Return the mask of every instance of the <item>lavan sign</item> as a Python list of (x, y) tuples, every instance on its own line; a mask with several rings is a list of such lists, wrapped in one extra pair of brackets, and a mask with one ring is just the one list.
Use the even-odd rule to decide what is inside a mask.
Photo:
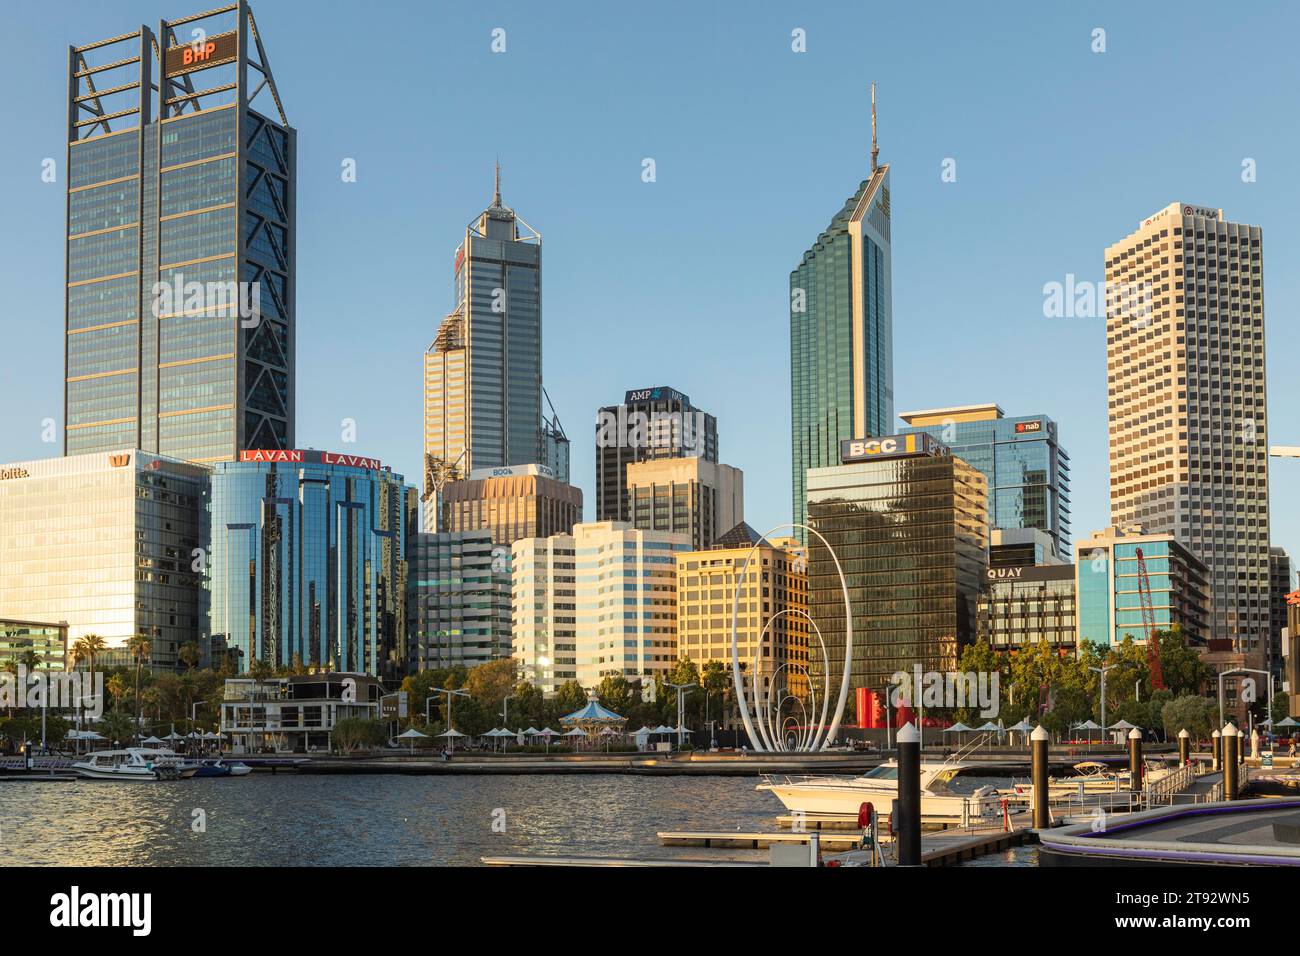
[(851, 439), (840, 441), (840, 461), (845, 464), (856, 462), (908, 456), (919, 456), (942, 457), (950, 454), (950, 450), (927, 433), (921, 432), (877, 438)]
[(295, 464), (299, 463), (333, 465), (363, 468), (373, 470), (385, 470), (380, 460), (366, 457), (315, 450), (261, 449), (247, 449), (240, 452), (240, 461)]

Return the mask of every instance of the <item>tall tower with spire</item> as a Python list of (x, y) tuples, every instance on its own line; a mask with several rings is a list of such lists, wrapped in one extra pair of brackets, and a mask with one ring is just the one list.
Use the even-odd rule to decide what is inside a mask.
[(424, 392), (425, 396), (426, 527), (433, 531), (431, 497), (443, 481), (464, 477), (474, 469), (546, 462), (548, 433), (542, 403), (541, 236), (502, 201), (501, 166), (496, 163), (491, 204), (467, 225), (464, 238), (454, 253), (455, 307), (443, 320), (425, 356)]
[(806, 524), (808, 469), (839, 464), (839, 442), (846, 439), (893, 433), (891, 262), (889, 164), (880, 165), (876, 129), (875, 84), (871, 88), (872, 141), (869, 173), (790, 273), (792, 445), (792, 508), (795, 524)]

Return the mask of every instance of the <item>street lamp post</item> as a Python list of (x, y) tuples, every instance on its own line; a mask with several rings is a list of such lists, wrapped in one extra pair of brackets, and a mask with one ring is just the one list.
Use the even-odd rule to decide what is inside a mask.
[(1099, 673), (1100, 677), (1100, 715), (1103, 733), (1107, 732), (1106, 715), (1106, 672), (1111, 669), (1118, 666), (1116, 663), (1099, 667), (1089, 667), (1090, 670)]
[(1267, 717), (1271, 720), (1271, 707), (1274, 690), (1274, 680), (1271, 671), (1243, 667), (1231, 669), (1221, 672), (1218, 677), (1219, 727), (1224, 726), (1224, 686), (1223, 682), (1225, 677), (1239, 674), (1250, 673), (1265, 675), (1268, 679), (1268, 694)]
[(670, 683), (665, 681), (664, 686), (672, 688), (677, 691), (678, 725), (677, 727), (678, 743), (679, 750), (681, 749), (684, 718), (684, 691), (689, 688), (700, 686), (695, 682), (676, 684)]
[[(447, 698), (447, 732), (454, 729), (452, 722), (452, 698), (455, 696), (469, 696), (469, 691), (461, 689), (447, 689), (432, 687), (431, 690), (445, 694)], [(447, 737), (449, 749), (454, 751), (454, 737), (449, 733)], [(427, 712), (428, 700), (426, 700), (426, 716)]]

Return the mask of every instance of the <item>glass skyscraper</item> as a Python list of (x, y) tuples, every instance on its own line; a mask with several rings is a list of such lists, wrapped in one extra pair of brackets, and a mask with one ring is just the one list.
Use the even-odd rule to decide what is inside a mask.
[(236, 651), (243, 672), (257, 659), (278, 667), (299, 664), (395, 679), (407, 671), (407, 539), (415, 527), (416, 491), (375, 459), (311, 450), (249, 450), (241, 453), (241, 461), (213, 465), (210, 504), (211, 549), (208, 563), (213, 647)]
[[(424, 389), (426, 501), (434, 484), (446, 477), (461, 477), (475, 469), (545, 463), (562, 483), (569, 481), (567, 440), (553, 417), (544, 415), (542, 381), (541, 267), (541, 236), (501, 201), (499, 166), (492, 204), (469, 224), (454, 257), (455, 309), (445, 317), (425, 356)], [(426, 510), (424, 526), (430, 530), (438, 526), (431, 507)]]
[(285, 448), (293, 446), (295, 131), (288, 125), (250, 7), (244, 0), (216, 9), (70, 49), (67, 176), (65, 455), (132, 448), (197, 462), (231, 460), (244, 448)]
[[(872, 171), (790, 273), (791, 378), (793, 515), (797, 525), (805, 522), (807, 469), (839, 465), (839, 443), (844, 439), (889, 434), (893, 418), (891, 272), (889, 165), (876, 166), (873, 149)], [(806, 539), (802, 529), (796, 529), (801, 542)]]
[(906, 424), (901, 433), (927, 432), (985, 475), (989, 483), (989, 516), (992, 529), (1038, 529), (1051, 536), (1058, 559), (1071, 561), (1069, 456), (1060, 444), (1056, 422), (1042, 414), (1007, 418), (996, 403), (901, 413), (900, 417)]
[[(883, 693), (890, 675), (921, 665), (923, 670), (952, 671), (964, 646), (976, 639), (978, 598), (987, 568), (987, 481), (980, 471), (920, 436), (900, 436), (895, 442), (845, 442), (844, 463), (814, 470), (809, 473), (809, 523), (826, 541), (812, 535), (808, 551), (808, 605), (814, 628), (825, 640), (832, 679), (842, 672), (846, 646), (845, 613), (840, 576), (826, 543), (839, 559), (848, 588), (854, 631), (849, 686)], [(815, 643), (809, 647), (812, 686), (819, 687), (824, 666)]]

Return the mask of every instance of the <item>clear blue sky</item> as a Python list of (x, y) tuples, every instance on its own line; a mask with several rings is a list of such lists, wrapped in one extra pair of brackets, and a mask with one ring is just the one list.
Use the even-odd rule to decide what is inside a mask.
[[(1046, 413), (1057, 419), (1072, 461), (1075, 538), (1108, 523), (1104, 321), (1042, 317), (1044, 282), (1101, 278), (1103, 249), (1173, 200), (1223, 208), (1230, 219), (1262, 225), (1272, 443), (1300, 444), (1300, 385), (1291, 359), (1300, 282), (1300, 196), (1293, 167), (1300, 150), (1295, 42), (1300, 16), (1283, 4), (1138, 3), (1076, 4), (685, 3), (253, 2), (290, 121), (298, 130), (298, 444), (369, 453), (420, 483), (422, 354), (452, 299), (452, 254), (468, 221), (490, 201), (492, 161), (502, 158), (505, 200), (544, 235), (545, 382), (573, 442), (573, 471), (592, 508), (594, 411), (636, 386), (674, 385), (718, 417), (722, 458), (746, 471), (748, 520), (761, 529), (789, 519), (788, 272), (868, 170), (868, 82), (878, 81), (881, 159), (891, 163), (896, 410), (996, 400), (1009, 414)], [(0, 73), (8, 87), (0, 184), (7, 390), (0, 426), (0, 461), (55, 453), (39, 439), (42, 418), (61, 419), (63, 186), (40, 182), (41, 159), (63, 156), (66, 47), (208, 8), (211, 0), (11, 3)], [(1273, 540), (1300, 554), (1300, 521), (1291, 505), (1300, 479), (1300, 460), (1273, 462)], [(357, 420), (357, 444), (340, 448), (341, 419)], [(340, 182), (343, 158), (357, 159), (358, 183)], [(656, 159), (657, 183), (641, 182), (642, 158)], [(791, 52), (792, 29), (807, 30), (807, 53)], [(1090, 52), (1093, 28), (1106, 29), (1106, 53)], [(1242, 183), (1241, 161), (1256, 159), (1258, 181)], [(956, 159), (957, 182), (941, 183), (941, 162)], [(506, 30), (506, 53), (491, 52), (491, 30)]]

